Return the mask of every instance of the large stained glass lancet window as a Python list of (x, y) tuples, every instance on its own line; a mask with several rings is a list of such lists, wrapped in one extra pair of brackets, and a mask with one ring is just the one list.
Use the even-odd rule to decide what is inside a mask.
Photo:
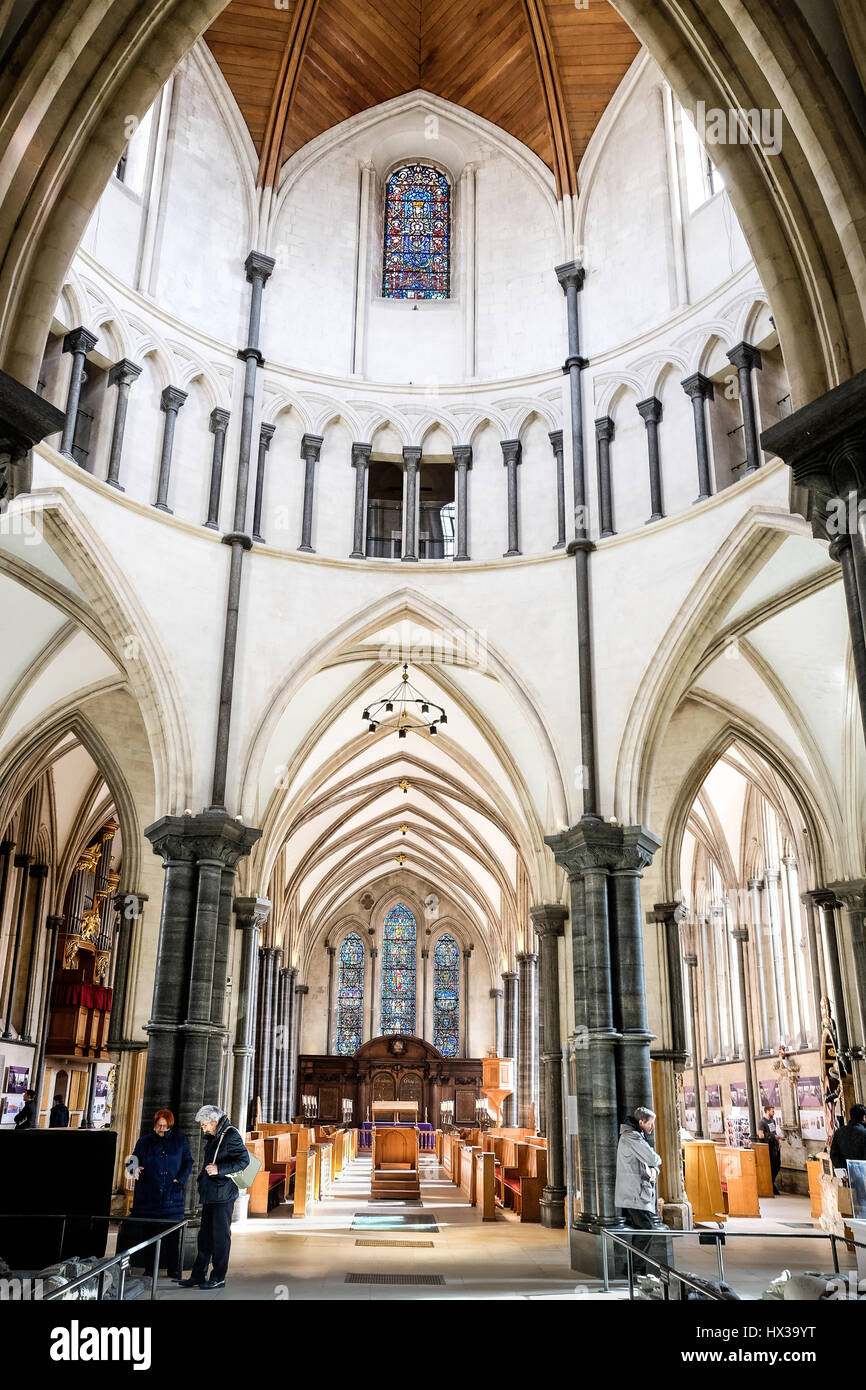
[(457, 1057), (459, 1052), (459, 973), (460, 951), (458, 944), (451, 935), (443, 935), (434, 948), (434, 995), (433, 1044), (444, 1057)]
[(383, 1035), (399, 1033), (413, 1035), (415, 1031), (416, 985), (416, 922), (412, 913), (405, 904), (399, 903), (387, 913), (384, 921), (382, 970), (381, 1031)]
[(383, 297), (394, 299), (448, 299), (450, 294), (450, 190), (447, 178), (435, 168), (420, 164), (402, 166), (392, 173), (386, 184), (383, 277)]
[(361, 1044), (363, 1029), (365, 947), (360, 936), (353, 932), (345, 937), (340, 948), (338, 986), (337, 1023), (335, 1051), (339, 1055), (352, 1055)]

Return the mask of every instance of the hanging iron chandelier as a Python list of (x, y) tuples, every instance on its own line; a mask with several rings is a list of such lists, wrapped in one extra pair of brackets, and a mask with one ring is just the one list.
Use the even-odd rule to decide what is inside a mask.
[(395, 689), (363, 710), (362, 717), (368, 724), (368, 732), (375, 733), (384, 716), (395, 713), (398, 737), (405, 738), (409, 731), (437, 735), (440, 726), (447, 724), (447, 716), (443, 707), (430, 700), (410, 683), (408, 663), (404, 663), (400, 682)]

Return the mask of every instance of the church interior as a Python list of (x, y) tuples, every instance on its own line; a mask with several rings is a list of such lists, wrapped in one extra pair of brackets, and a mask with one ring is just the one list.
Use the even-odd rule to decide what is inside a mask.
[[(782, 1274), (866, 1278), (866, 1161), (838, 1155), (866, 1093), (866, 22), (842, 0), (157, 0), (0, 0), (0, 1168), (0, 1271), (53, 1269), (58, 1288), (119, 1253), (138, 1204), (137, 1149), (164, 1110), (192, 1157), (172, 1218), (183, 1227), (138, 1295), (184, 1305), (242, 1299), (760, 1297)], [(203, 1226), (204, 1106), (228, 1117), (258, 1169), (233, 1206), (226, 1287), (181, 1288)], [(620, 1184), (628, 1129), (659, 1161), (642, 1209), (655, 1233), (638, 1246)], [(22, 1235), (22, 1149), (34, 1158), (23, 1211), (74, 1213), (78, 1224), (31, 1247)], [(71, 1149), (89, 1177), (74, 1197), (50, 1175)]]

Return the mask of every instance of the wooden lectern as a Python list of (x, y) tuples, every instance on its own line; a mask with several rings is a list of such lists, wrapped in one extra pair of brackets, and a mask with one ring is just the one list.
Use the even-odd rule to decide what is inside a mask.
[(488, 1098), (493, 1108), (494, 1127), (501, 1126), (501, 1109), (503, 1100), (514, 1092), (513, 1073), (514, 1064), (512, 1059), (490, 1056), (482, 1059), (482, 1094)]
[[(372, 1107), (372, 1166), (371, 1195), (373, 1199), (420, 1201), (418, 1102), (374, 1101)], [(408, 1123), (400, 1124), (401, 1113), (410, 1116)]]

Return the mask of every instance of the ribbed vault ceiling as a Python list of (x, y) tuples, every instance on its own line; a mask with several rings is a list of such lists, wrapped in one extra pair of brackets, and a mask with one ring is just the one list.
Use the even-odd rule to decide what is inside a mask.
[(371, 0), (289, 0), (288, 8), (276, 8), (272, 0), (231, 0), (205, 37), (236, 98), (260, 156), (259, 182), (276, 185), (282, 163), (309, 141), (349, 117), (419, 87), (466, 108), (496, 124), (530, 147), (555, 173), (560, 193), (575, 191), (577, 165), (604, 110), (640, 47), (637, 39), (607, 0), (595, 0), (584, 10), (570, 0)]

